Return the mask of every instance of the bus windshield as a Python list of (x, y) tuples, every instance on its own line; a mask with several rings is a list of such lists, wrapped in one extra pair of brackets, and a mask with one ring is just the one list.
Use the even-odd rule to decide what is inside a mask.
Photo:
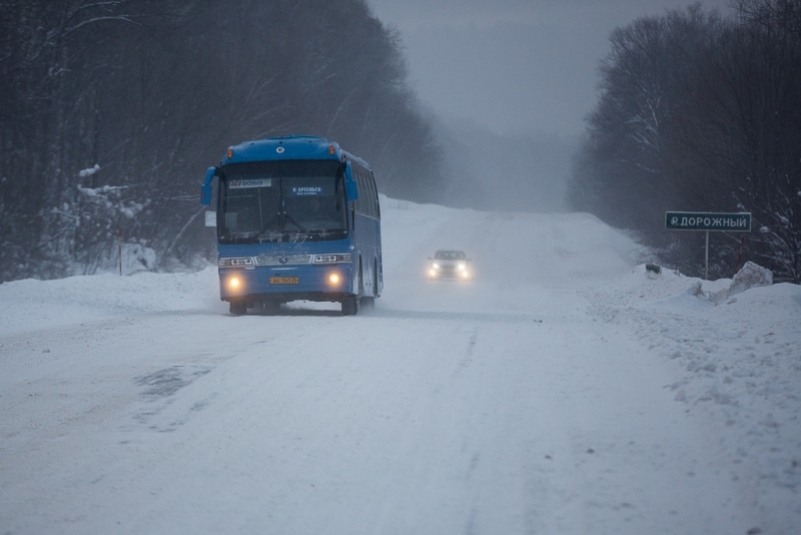
[(275, 161), (231, 164), (224, 167), (220, 190), (220, 218), (218, 223), (219, 239), (221, 243), (249, 243), (271, 241), (318, 240), (343, 239), (347, 233), (346, 202), (342, 165), (336, 160), (306, 160), (302, 161)]

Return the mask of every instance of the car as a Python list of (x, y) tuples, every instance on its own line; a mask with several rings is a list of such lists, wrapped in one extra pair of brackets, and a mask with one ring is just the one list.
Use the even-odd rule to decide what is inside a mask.
[(429, 257), (428, 277), (433, 280), (448, 279), (465, 280), (471, 278), (471, 271), (468, 265), (471, 260), (467, 256), (465, 252), (460, 250), (437, 250), (433, 257)]

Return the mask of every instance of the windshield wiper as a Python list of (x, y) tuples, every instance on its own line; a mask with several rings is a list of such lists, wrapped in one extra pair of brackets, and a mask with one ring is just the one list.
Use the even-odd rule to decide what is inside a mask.
[(300, 232), (307, 234), (310, 232), (304, 227), (298, 223), (295, 219), (291, 217), (288, 213), (284, 212), (284, 216), (286, 220), (293, 224), (298, 228)]

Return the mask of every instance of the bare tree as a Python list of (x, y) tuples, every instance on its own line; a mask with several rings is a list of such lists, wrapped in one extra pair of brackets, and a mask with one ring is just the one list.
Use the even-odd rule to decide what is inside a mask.
[(397, 34), (373, 17), (364, 0), (270, 0), (225, 0), (218, 2), (187, 0), (0, 0), (0, 246), (0, 280), (29, 276), (50, 277), (95, 270), (114, 247), (120, 230), (125, 241), (156, 251), (162, 268), (211, 254), (211, 241), (198, 219), (197, 185), (206, 166), (215, 163), (229, 145), (257, 137), (301, 133), (330, 136), (373, 163), (382, 186), (394, 195), (426, 199), (440, 177), (438, 155), (427, 120), (420, 113), (405, 81), (406, 74)]
[[(575, 207), (595, 212), (610, 223), (640, 232), (646, 243), (689, 272), (700, 273), (701, 255), (697, 236), (682, 236), (681, 252), (676, 249), (675, 238), (661, 228), (664, 210), (717, 211), (751, 211), (759, 227), (749, 239), (748, 255), (774, 270), (778, 278), (801, 282), (801, 225), (801, 73), (800, 4), (790, 0), (741, 0), (736, 3), (738, 16), (726, 20), (695, 5), (683, 11), (671, 11), (662, 16), (642, 18), (612, 33), (612, 51), (601, 67), (601, 99), (589, 119), (589, 139), (577, 160), (570, 194)], [(714, 276), (730, 276), (736, 267), (739, 239), (724, 234), (713, 237), (716, 255), (710, 267)]]

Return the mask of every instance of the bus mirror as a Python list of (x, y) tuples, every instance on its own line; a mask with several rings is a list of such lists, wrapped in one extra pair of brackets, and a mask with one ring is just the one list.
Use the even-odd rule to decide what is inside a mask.
[(212, 197), (211, 185), (205, 184), (201, 186), (201, 197), (200, 201), (201, 205), (205, 206), (209, 206), (211, 203), (211, 195)]
[(205, 226), (208, 227), (216, 227), (216, 211), (206, 211), (205, 214)]
[(350, 202), (358, 199), (358, 190), (357, 183), (353, 176), (351, 163), (347, 161), (345, 171), (345, 183), (347, 198)]
[(201, 205), (205, 206), (209, 206), (211, 204), (212, 194), (212, 184), (213, 180), (217, 173), (217, 167), (209, 167), (206, 172), (204, 183), (201, 187), (201, 196), (200, 201)]

